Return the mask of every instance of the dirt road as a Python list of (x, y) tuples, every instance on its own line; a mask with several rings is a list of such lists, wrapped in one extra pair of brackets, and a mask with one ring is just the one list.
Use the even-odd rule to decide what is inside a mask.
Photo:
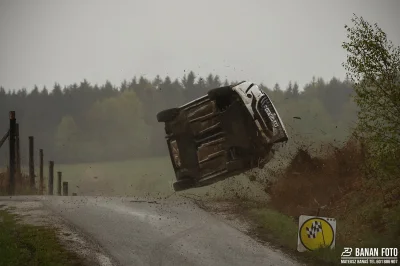
[(39, 201), (51, 214), (61, 217), (71, 226), (75, 228), (82, 234), (99, 244), (117, 264), (129, 266), (148, 265), (152, 266), (167, 265), (212, 265), (225, 266), (240, 265), (299, 265), (280, 251), (276, 251), (257, 242), (248, 236), (229, 225), (224, 221), (204, 211), (188, 200), (171, 200), (155, 201), (143, 199), (123, 198), (89, 197), (30, 197), (4, 198), (0, 197), (0, 202), (23, 201)]

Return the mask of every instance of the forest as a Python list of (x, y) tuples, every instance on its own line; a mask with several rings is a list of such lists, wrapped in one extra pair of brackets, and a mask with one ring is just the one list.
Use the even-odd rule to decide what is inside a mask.
[[(156, 121), (156, 114), (161, 110), (181, 105), (207, 93), (209, 89), (238, 82), (229, 80), (222, 81), (218, 75), (210, 74), (206, 77), (198, 77), (191, 71), (181, 78), (173, 80), (169, 77), (156, 76), (152, 81), (141, 76), (117, 85), (107, 82), (101, 85), (93, 84), (86, 80), (67, 86), (62, 87), (57, 83), (51, 88), (33, 86), (29, 91), (25, 88), (13, 91), (0, 87), (0, 135), (6, 134), (8, 127), (8, 111), (15, 110), (20, 129), (22, 160), (26, 161), (28, 136), (35, 136), (35, 149), (44, 149), (46, 158), (51, 158), (60, 163), (68, 163), (114, 161), (143, 157), (167, 155), (163, 124)], [(349, 81), (333, 78), (329, 81), (314, 77), (301, 89), (296, 82), (289, 81), (286, 85), (275, 84), (272, 89), (260, 84), (261, 88), (269, 94), (283, 119), (291, 138), (289, 144), (311, 141), (315, 143), (339, 143), (347, 138), (357, 119), (357, 106), (351, 98), (354, 91)], [(0, 150), (2, 162), (6, 163), (7, 151), (4, 147)]]

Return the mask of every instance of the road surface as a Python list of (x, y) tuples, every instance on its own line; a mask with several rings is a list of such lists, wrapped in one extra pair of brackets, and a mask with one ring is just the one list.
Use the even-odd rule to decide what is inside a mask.
[(215, 265), (219, 266), (290, 265), (299, 265), (295, 261), (284, 254), (261, 244), (226, 223), (222, 220), (204, 211), (188, 200), (166, 200), (155, 202), (130, 198), (80, 197), (54, 197), (40, 197), (44, 205), (50, 209), (53, 214), (57, 214), (100, 245), (112, 259), (124, 266), (136, 266), (145, 265), (154, 266), (181, 265), (208, 266)]

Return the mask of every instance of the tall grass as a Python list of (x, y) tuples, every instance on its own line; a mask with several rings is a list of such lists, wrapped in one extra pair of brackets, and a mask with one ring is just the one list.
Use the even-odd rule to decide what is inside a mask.
[[(29, 176), (23, 173), (19, 174), (20, 173), (16, 173), (14, 177), (15, 177), (15, 189), (14, 191), (15, 195), (34, 195), (38, 194), (38, 189), (37, 191), (36, 187), (31, 189), (30, 184)], [(0, 175), (0, 195), (8, 195), (9, 178), (9, 174), (8, 171), (6, 172), (1, 172)]]

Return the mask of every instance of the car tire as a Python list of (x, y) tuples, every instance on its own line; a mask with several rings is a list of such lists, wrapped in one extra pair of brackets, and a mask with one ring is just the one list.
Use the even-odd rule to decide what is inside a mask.
[(162, 111), (157, 114), (157, 118), (158, 122), (168, 122), (173, 120), (179, 113), (179, 109), (177, 108), (170, 108), (172, 109), (167, 109)]
[(181, 170), (177, 170), (176, 173), (176, 177), (177, 181), (183, 180), (188, 178), (189, 174), (189, 171), (186, 169), (179, 169)]
[(211, 100), (215, 100), (218, 98), (223, 97), (227, 97), (231, 95), (232, 95), (233, 91), (231, 86), (225, 86), (227, 87), (222, 87), (213, 89), (208, 91), (208, 96)]
[(173, 187), (175, 191), (181, 191), (196, 187), (195, 186), (195, 182), (192, 179), (188, 178), (178, 181), (173, 183)]

